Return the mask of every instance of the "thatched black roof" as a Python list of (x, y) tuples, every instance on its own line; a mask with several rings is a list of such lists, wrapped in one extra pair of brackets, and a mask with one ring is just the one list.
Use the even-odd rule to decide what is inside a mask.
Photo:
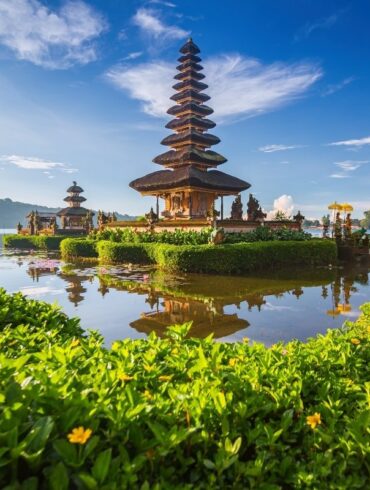
[(180, 52), (183, 54), (191, 54), (195, 55), (201, 52), (198, 46), (193, 42), (192, 38), (189, 38), (185, 44), (180, 48)]
[(198, 104), (194, 102), (188, 102), (184, 104), (173, 106), (166, 112), (171, 115), (176, 116), (183, 113), (190, 113), (196, 115), (203, 116), (207, 116), (213, 113), (213, 109), (203, 104)]
[(177, 145), (181, 145), (183, 143), (187, 143), (193, 145), (200, 145), (203, 147), (209, 147), (213, 145), (218, 144), (221, 140), (216, 136), (211, 134), (199, 132), (193, 129), (190, 129), (177, 134), (172, 134), (164, 138), (160, 143), (167, 146)]
[(220, 154), (211, 150), (202, 150), (194, 146), (187, 146), (177, 150), (171, 150), (160, 155), (159, 155), (153, 159), (153, 162), (158, 164), (165, 165), (171, 164), (176, 165), (180, 165), (184, 163), (194, 163), (206, 165), (213, 166), (219, 165), (224, 163), (228, 160)]
[(199, 56), (190, 54), (185, 54), (187, 55), (183, 55), (178, 58), (178, 62), (183, 63), (184, 63), (187, 61), (191, 61), (197, 63), (198, 63), (202, 60), (201, 59)]
[(188, 99), (191, 99), (191, 101), (201, 103), (208, 101), (211, 97), (205, 94), (201, 93), (200, 93), (194, 90), (186, 90), (181, 92), (177, 93), (170, 97), (170, 99), (176, 102), (180, 103), (180, 101), (184, 101)]
[(174, 79), (179, 80), (183, 80), (190, 77), (194, 80), (201, 80), (205, 78), (205, 75), (196, 71), (195, 71), (190, 68), (189, 70), (183, 71), (179, 73), (174, 76)]
[(72, 195), (74, 196), (68, 196), (64, 198), (64, 201), (68, 202), (72, 202), (81, 203), (87, 200), (86, 199), (86, 198), (82, 196), (76, 195)]
[(67, 190), (68, 193), (81, 193), (85, 191), (80, 187), (80, 185), (79, 187), (75, 181), (74, 181), (72, 186), (70, 186)]
[(196, 71), (200, 71), (203, 70), (203, 66), (202, 66), (199, 64), (192, 61), (188, 61), (186, 62), (181, 64), (176, 67), (177, 70), (180, 71), (184, 71), (188, 69), (189, 67), (194, 70)]
[(155, 172), (133, 181), (129, 185), (136, 190), (142, 192), (152, 192), (183, 187), (187, 187), (212, 190), (222, 192), (238, 193), (249, 188), (250, 184), (240, 179), (217, 170), (203, 171), (191, 166), (187, 166), (173, 170), (164, 170)]
[(175, 90), (180, 91), (191, 90), (200, 91), (204, 90), (208, 88), (208, 85), (206, 84), (193, 79), (187, 79), (176, 84), (171, 87)]
[(176, 130), (185, 126), (196, 128), (201, 128), (199, 129), (206, 130), (211, 129), (217, 125), (209, 119), (202, 118), (192, 115), (188, 115), (180, 118), (174, 119), (167, 123), (165, 127), (169, 129)]
[[(63, 209), (58, 212), (57, 213), (58, 216), (80, 216), (82, 217), (87, 215), (91, 211), (83, 207), (68, 207)], [(96, 213), (92, 213), (93, 216)]]

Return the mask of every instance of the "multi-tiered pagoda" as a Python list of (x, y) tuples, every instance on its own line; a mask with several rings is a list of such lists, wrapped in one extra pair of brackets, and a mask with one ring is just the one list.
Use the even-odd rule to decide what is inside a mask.
[(198, 63), (202, 60), (198, 55), (200, 51), (197, 45), (190, 38), (181, 49), (180, 64), (176, 69), (180, 72), (174, 77), (177, 82), (173, 87), (177, 93), (170, 98), (177, 103), (166, 112), (175, 117), (165, 126), (175, 132), (162, 140), (163, 145), (168, 146), (170, 150), (154, 158), (153, 162), (162, 165), (166, 169), (151, 173), (130, 183), (131, 187), (145, 195), (156, 196), (158, 209), (158, 198), (163, 198), (165, 202), (165, 209), (161, 214), (168, 219), (199, 219), (213, 216), (215, 199), (228, 195), (237, 195), (242, 191), (249, 188), (250, 184), (242, 180), (217, 170), (211, 170), (228, 161), (224, 157), (210, 148), (221, 141), (218, 137), (206, 131), (215, 127), (215, 123), (206, 117), (214, 112), (210, 107), (204, 104), (211, 98), (202, 92), (208, 87), (202, 80), (206, 77), (201, 72), (204, 68)]
[(72, 186), (67, 189), (68, 196), (64, 198), (64, 201), (68, 203), (68, 207), (61, 210), (56, 214), (61, 218), (62, 229), (85, 229), (88, 225), (92, 226), (92, 218), (94, 213), (87, 209), (81, 206), (81, 203), (85, 202), (86, 198), (80, 195), (85, 191), (74, 181)]

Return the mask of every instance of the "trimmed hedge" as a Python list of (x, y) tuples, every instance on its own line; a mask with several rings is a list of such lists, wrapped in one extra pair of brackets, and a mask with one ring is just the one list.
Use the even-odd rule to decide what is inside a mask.
[(117, 341), (110, 351), (103, 347), (103, 338), (95, 332), (82, 336), (77, 319), (68, 320), (55, 306), (26, 299), (20, 294), (10, 296), (0, 289), (0, 444), (0, 488), (34, 490), (100, 489), (105, 490), (134, 489), (148, 490), (171, 489), (185, 490), (232, 489), (367, 489), (370, 479), (370, 414), (368, 402), (370, 371), (370, 304), (364, 306), (362, 318), (304, 343), (295, 341), (266, 348), (260, 344), (214, 342), (210, 339), (184, 339), (191, 326), (179, 326), (169, 329), (167, 338), (160, 340), (153, 334), (147, 339)]
[(144, 244), (118, 243), (107, 240), (104, 240), (97, 242), (97, 248), (99, 259), (105, 263), (126, 263), (147, 264), (154, 263), (153, 249), (159, 246), (155, 244)]
[(35, 235), (24, 236), (15, 234), (11, 235), (3, 235), (3, 246), (7, 248), (11, 248), (39, 250), (53, 250), (51, 251), (59, 250), (60, 244), (65, 238), (65, 236), (57, 236)]
[[(269, 269), (293, 266), (303, 266), (326, 265), (335, 263), (337, 258), (337, 249), (334, 242), (325, 240), (311, 240), (307, 241), (287, 242), (276, 241), (272, 242), (242, 243), (237, 244), (221, 245), (178, 246), (172, 245), (150, 243), (132, 244), (103, 241), (98, 242), (97, 247), (99, 259), (106, 263), (121, 263), (128, 262), (142, 264), (154, 263), (164, 268), (189, 272), (226, 273), (240, 273), (263, 269)], [(62, 244), (62, 253), (65, 248)]]
[(62, 254), (62, 257), (66, 259), (91, 258), (98, 258), (97, 246), (97, 242), (94, 240), (83, 238), (67, 238), (62, 241), (60, 245), (60, 249)]

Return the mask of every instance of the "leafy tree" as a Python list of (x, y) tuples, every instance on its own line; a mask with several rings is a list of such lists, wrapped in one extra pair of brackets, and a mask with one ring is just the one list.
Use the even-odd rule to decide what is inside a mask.
[(370, 227), (370, 210), (364, 212), (364, 219), (361, 220), (361, 226), (365, 228), (365, 229), (369, 229)]
[(278, 210), (275, 215), (274, 220), (277, 221), (284, 221), (289, 220), (289, 218), (285, 212), (280, 210)]

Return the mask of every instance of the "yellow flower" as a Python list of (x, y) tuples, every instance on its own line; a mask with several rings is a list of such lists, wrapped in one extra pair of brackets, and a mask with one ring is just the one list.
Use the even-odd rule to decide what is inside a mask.
[(164, 381), (162, 382), (169, 381), (171, 380), (173, 376), (171, 375), (162, 375), (158, 377), (159, 381)]
[(76, 347), (80, 344), (80, 340), (78, 339), (73, 339), (71, 343), (71, 347)]
[(77, 444), (81, 444), (81, 445), (85, 444), (90, 437), (91, 437), (92, 431), (91, 429), (86, 429), (82, 426), (73, 429), (71, 433), (67, 436), (70, 443)]
[(355, 345), (359, 345), (360, 344), (360, 340), (356, 338), (352, 338), (351, 341), (351, 343)]
[(120, 346), (120, 343), (118, 342), (113, 342), (111, 349), (114, 351), (118, 350)]
[(248, 337), (245, 337), (241, 340), (243, 340), (243, 342), (248, 344), (250, 340)]
[(232, 358), (230, 359), (229, 360), (229, 366), (233, 367), (237, 363), (237, 359), (233, 358)]
[(148, 399), (152, 399), (153, 397), (153, 396), (150, 392), (149, 390), (145, 390), (144, 393), (144, 397), (146, 397)]
[(118, 379), (121, 381), (125, 382), (130, 381), (134, 379), (133, 377), (128, 375), (124, 373), (121, 373), (118, 375)]
[(171, 354), (176, 355), (177, 355), (179, 351), (178, 348), (174, 348), (173, 350), (172, 348)]
[(308, 425), (313, 429), (314, 429), (319, 425), (321, 424), (321, 417), (320, 413), (315, 412), (313, 415), (307, 416), (306, 421), (307, 425)]

